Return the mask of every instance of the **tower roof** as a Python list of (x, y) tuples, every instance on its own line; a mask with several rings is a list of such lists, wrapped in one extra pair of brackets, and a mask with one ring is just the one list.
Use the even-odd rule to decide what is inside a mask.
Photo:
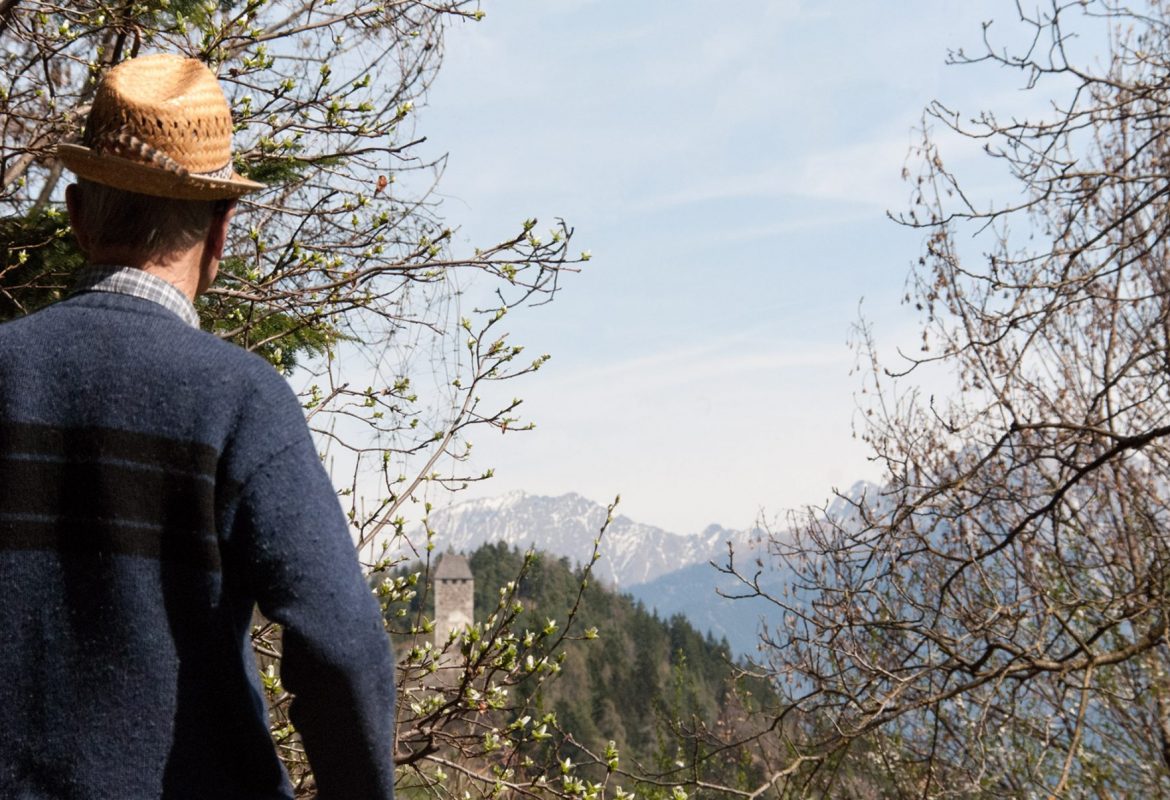
[(472, 580), (473, 576), (468, 562), (465, 556), (451, 552), (442, 555), (439, 561), (434, 574), (435, 580)]

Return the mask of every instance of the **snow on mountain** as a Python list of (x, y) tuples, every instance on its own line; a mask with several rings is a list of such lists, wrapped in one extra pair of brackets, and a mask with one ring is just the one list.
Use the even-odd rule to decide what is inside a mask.
[[(573, 493), (557, 497), (538, 496), (516, 491), (498, 497), (470, 500), (430, 512), (429, 525), (435, 531), (437, 548), (469, 552), (485, 543), (502, 541), (519, 548), (532, 547), (582, 565), (589, 559), (606, 516), (606, 507)], [(646, 582), (683, 567), (718, 559), (726, 553), (726, 541), (744, 535), (713, 524), (697, 536), (683, 536), (616, 515), (604, 534), (600, 550), (601, 557), (593, 572), (599, 579), (615, 587), (624, 587)]]

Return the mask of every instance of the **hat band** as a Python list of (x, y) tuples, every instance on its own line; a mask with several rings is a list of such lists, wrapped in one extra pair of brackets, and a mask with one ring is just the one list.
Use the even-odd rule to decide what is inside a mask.
[(183, 177), (192, 176), (202, 178), (220, 180), (230, 180), (235, 176), (231, 160), (218, 169), (207, 172), (192, 173), (160, 149), (136, 136), (123, 127), (119, 131), (98, 136), (93, 146), (95, 150), (125, 157), (129, 155), (140, 161), (150, 164)]
[(219, 169), (203, 173), (191, 173), (197, 177), (221, 180), (230, 180), (234, 175), (233, 164), (230, 161)]

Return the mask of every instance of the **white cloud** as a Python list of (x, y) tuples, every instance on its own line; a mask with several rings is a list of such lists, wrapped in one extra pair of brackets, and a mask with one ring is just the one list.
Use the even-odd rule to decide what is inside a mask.
[(598, 382), (619, 381), (626, 385), (655, 386), (671, 386), (714, 378), (727, 379), (733, 376), (799, 367), (810, 367), (847, 364), (850, 356), (842, 347), (804, 342), (779, 341), (769, 336), (765, 329), (757, 327), (707, 342), (584, 366), (557, 377), (549, 376), (548, 382), (567, 389)]
[(865, 141), (797, 156), (773, 160), (756, 169), (749, 169), (733, 174), (707, 174), (691, 185), (644, 198), (634, 209), (644, 212), (722, 200), (749, 198), (812, 198), (868, 207), (881, 211), (904, 202), (905, 188), (900, 178), (901, 168), (909, 148), (909, 136), (905, 135)]

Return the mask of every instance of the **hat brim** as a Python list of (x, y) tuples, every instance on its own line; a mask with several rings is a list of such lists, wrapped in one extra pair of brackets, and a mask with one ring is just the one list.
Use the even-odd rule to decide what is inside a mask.
[(123, 190), (158, 197), (192, 200), (209, 200), (232, 199), (267, 188), (264, 184), (249, 180), (233, 172), (230, 178), (213, 178), (191, 174), (183, 175), (151, 165), (131, 160), (76, 144), (59, 144), (55, 152), (66, 168), (82, 178)]

